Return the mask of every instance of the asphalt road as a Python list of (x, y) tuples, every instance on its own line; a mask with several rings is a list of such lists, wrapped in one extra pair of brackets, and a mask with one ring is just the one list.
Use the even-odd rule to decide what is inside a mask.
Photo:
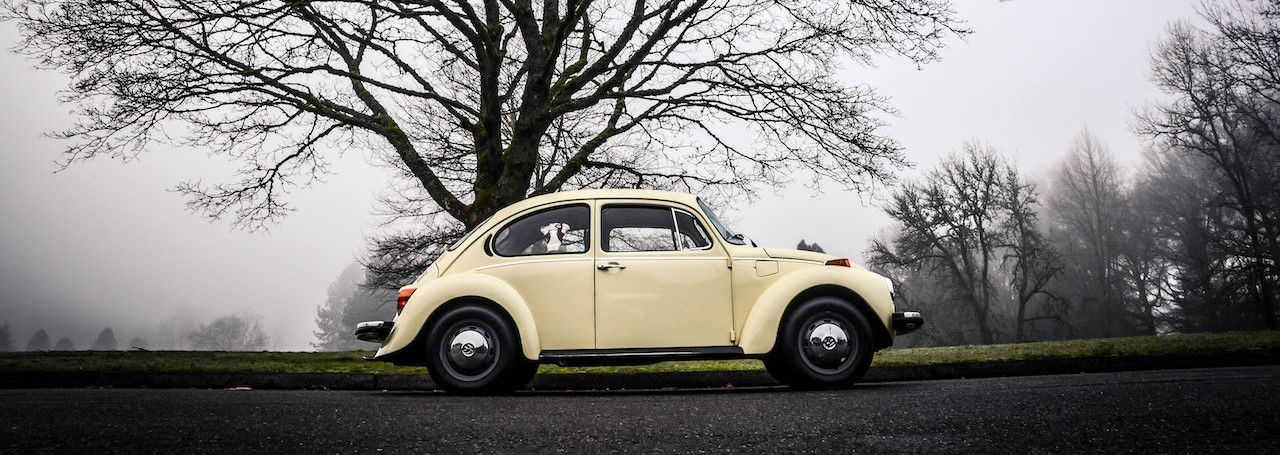
[(459, 452), (762, 452), (1129, 453), (1280, 453), (1280, 366), (866, 384), (845, 391), (805, 392), (780, 387), (622, 392), (525, 392), (500, 397), (460, 397), (428, 392), (336, 392), (314, 391), (85, 389), (0, 390), (0, 453), (196, 452), (303, 453), (369, 453), (379, 449), (392, 453)]

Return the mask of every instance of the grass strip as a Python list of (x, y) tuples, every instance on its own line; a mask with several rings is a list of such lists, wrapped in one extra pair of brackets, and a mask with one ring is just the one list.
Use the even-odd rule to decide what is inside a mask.
[[(0, 373), (322, 373), (421, 374), (426, 370), (420, 367), (401, 367), (382, 362), (371, 362), (361, 359), (372, 352), (309, 353), (293, 352), (201, 352), (179, 351), (54, 351), (36, 352), (0, 353)], [(1117, 338), (953, 347), (890, 349), (877, 353), (872, 366), (914, 366), (1049, 359), (1064, 359), (1118, 356), (1153, 356), (1184, 353), (1197, 354), (1280, 350), (1280, 331), (1262, 331)], [(764, 368), (759, 360), (729, 360), (725, 361), (682, 361), (630, 366), (568, 367), (544, 365), (539, 369), (542, 374), (697, 372), (706, 371), (752, 371)]]

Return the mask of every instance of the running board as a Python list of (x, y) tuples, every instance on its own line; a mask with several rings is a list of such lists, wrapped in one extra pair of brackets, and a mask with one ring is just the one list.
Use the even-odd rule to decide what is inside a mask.
[(663, 348), (649, 349), (603, 349), (557, 350), (542, 351), (539, 362), (565, 365), (587, 365), (640, 364), (682, 360), (712, 360), (739, 359), (745, 357), (742, 348), (734, 346), (722, 347)]

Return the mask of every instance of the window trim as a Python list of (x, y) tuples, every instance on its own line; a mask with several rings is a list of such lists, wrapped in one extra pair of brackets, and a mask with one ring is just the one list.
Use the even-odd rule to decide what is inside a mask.
[(670, 207), (672, 211), (672, 215), (674, 226), (673, 236), (680, 236), (679, 225), (675, 212), (679, 211), (689, 216), (705, 237), (707, 244), (706, 246), (698, 248), (678, 249), (677, 252), (684, 251), (706, 251), (712, 249), (714, 245), (714, 242), (711, 236), (699, 220), (697, 216), (690, 212), (676, 207)]
[[(599, 212), (601, 244), (601, 252), (612, 254), (638, 254), (697, 252), (708, 251), (714, 248), (715, 242), (713, 237), (705, 227), (702, 220), (690, 210), (667, 203), (655, 201), (646, 201), (644, 202), (613, 202), (601, 204), (599, 208)], [(612, 251), (604, 247), (605, 241), (608, 234), (604, 228), (604, 213), (607, 208), (653, 208), (666, 210), (670, 211), (672, 239), (673, 245), (678, 249), (670, 250), (638, 251)], [(680, 234), (678, 221), (676, 217), (675, 211), (679, 211), (689, 216), (706, 237), (707, 245), (700, 248), (679, 249), (681, 243), (678, 238)]]
[[(508, 221), (492, 231), (492, 235), (487, 238), (485, 242), (495, 257), (506, 258), (522, 258), (567, 255), (587, 254), (592, 252), (592, 245), (591, 241), (593, 222), (592, 204), (584, 201), (572, 201), (563, 204), (540, 208), (515, 215)], [(500, 252), (497, 246), (499, 235), (506, 229), (516, 223), (538, 214), (568, 207), (582, 207), (587, 209), (587, 221), (583, 238), (584, 250), (576, 252), (553, 252), (507, 255)]]

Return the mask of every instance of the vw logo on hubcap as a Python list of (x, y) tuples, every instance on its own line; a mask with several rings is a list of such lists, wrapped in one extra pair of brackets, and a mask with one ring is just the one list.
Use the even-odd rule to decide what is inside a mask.
[(807, 331), (808, 335), (804, 340), (803, 353), (816, 367), (827, 369), (834, 369), (840, 367), (852, 351), (848, 333), (839, 322), (832, 319), (819, 319), (809, 325)]
[(457, 367), (464, 369), (474, 369), (483, 367), (493, 360), (495, 355), (487, 333), (483, 328), (476, 326), (470, 326), (458, 331), (452, 336), (445, 353), (452, 364)]
[(828, 336), (823, 339), (822, 345), (825, 349), (829, 350), (833, 350), (837, 346), (838, 342), (834, 337)]

